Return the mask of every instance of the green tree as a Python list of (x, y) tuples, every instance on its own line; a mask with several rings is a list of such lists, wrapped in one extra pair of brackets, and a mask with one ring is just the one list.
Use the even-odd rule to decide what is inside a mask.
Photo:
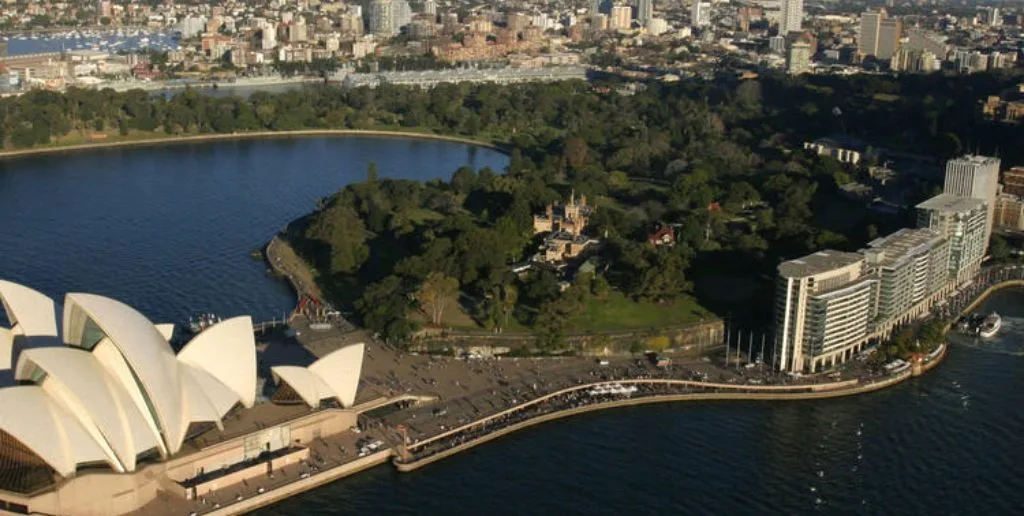
[(416, 298), (422, 308), (428, 315), (433, 325), (441, 325), (445, 309), (458, 293), (459, 289), (459, 283), (457, 279), (436, 271), (429, 273), (417, 292)]

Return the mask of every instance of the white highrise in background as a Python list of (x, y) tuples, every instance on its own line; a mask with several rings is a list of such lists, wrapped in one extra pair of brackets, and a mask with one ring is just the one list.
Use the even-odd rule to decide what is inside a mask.
[(705, 27), (711, 25), (711, 3), (698, 0), (694, 0), (691, 9), (691, 24), (695, 27)]
[(436, 15), (437, 8), (437, 4), (435, 0), (425, 0), (423, 6), (423, 13), (431, 15)]
[(412, 13), (407, 0), (372, 0), (369, 5), (368, 14), (368, 24), (370, 32), (374, 34), (388, 36), (397, 34), (403, 26), (408, 25), (411, 21)]
[(803, 0), (780, 0), (780, 8), (779, 35), (785, 35), (791, 32), (798, 32), (801, 30), (804, 7)]
[(973, 155), (966, 155), (961, 157), (952, 159), (947, 162), (944, 186), (944, 193), (973, 198), (981, 200), (986, 203), (987, 218), (985, 228), (985, 246), (987, 246), (993, 227), (996, 199), (998, 190), (999, 172), (1001, 162), (999, 158)]
[(180, 25), (180, 30), (182, 34), (182, 38), (188, 39), (202, 34), (206, 29), (207, 19), (203, 16), (199, 16), (187, 15), (182, 21)]

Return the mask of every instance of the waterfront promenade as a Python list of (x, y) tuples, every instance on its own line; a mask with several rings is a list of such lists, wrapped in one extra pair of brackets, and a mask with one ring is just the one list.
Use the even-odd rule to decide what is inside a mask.
[[(679, 356), (669, 368), (659, 368), (639, 357), (607, 357), (606, 362), (584, 357), (566, 357), (470, 359), (404, 352), (379, 342), (368, 343), (360, 401), (368, 408), (360, 417), (361, 425), (387, 436), (388, 448), (375, 453), (372, 463), (359, 458), (360, 465), (314, 472), (315, 483), (307, 477), (283, 490), (275, 489), (245, 501), (246, 511), (390, 460), (399, 472), (409, 472), (522, 429), (587, 412), (647, 404), (734, 400), (774, 402), (823, 399), (869, 393), (902, 383), (939, 365), (949, 351), (949, 345), (900, 373), (888, 374), (875, 361), (852, 361), (838, 371), (796, 378), (765, 370), (761, 364), (746, 368), (723, 367), (707, 359)], [(1024, 285), (1024, 268), (1003, 266), (984, 269), (972, 283), (962, 288), (935, 311), (939, 317), (973, 310), (990, 292), (1008, 285)], [(332, 347), (329, 337), (306, 331), (308, 340), (301, 338), (302, 346), (318, 356)], [(411, 402), (396, 406), (383, 401), (423, 395), (419, 403)]]

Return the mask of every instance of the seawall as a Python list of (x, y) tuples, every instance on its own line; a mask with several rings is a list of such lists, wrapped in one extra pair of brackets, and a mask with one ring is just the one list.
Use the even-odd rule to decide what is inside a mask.
[(961, 316), (972, 312), (986, 300), (989, 296), (995, 292), (1006, 288), (1017, 287), (1024, 287), (1024, 280), (1016, 279), (1011, 279), (1009, 280), (1005, 280), (990, 286), (976, 297), (974, 301), (965, 307), (961, 312)]
[[(517, 431), (551, 421), (591, 412), (616, 408), (662, 403), (702, 401), (789, 401), (825, 399), (851, 396), (873, 392), (893, 386), (916, 376), (910, 369), (896, 376), (876, 382), (851, 386), (849, 382), (841, 382), (835, 386), (822, 386), (811, 392), (788, 393), (780, 392), (768, 392), (700, 393), (654, 396), (616, 400), (563, 410), (538, 416), (494, 431), (454, 447), (439, 452), (413, 462), (404, 462), (394, 461), (395, 467), (402, 472), (410, 472), (432, 463)], [(933, 360), (921, 366), (921, 371), (925, 372), (934, 368), (945, 358), (949, 348), (948, 343), (940, 355)], [(417, 447), (479, 423), (475, 422), (416, 444)], [(568, 390), (586, 388), (585, 385)], [(559, 393), (555, 393), (544, 397), (545, 399)], [(627, 379), (620, 383), (628, 383)]]
[(242, 514), (274, 503), (284, 499), (370, 468), (386, 463), (392, 454), (390, 450), (383, 450), (348, 463), (329, 469), (269, 491), (259, 494), (208, 513), (203, 514), (207, 516), (224, 516)]
[(318, 130), (266, 131), (165, 137), (68, 145), (59, 145), (29, 149), (0, 151), (0, 159), (56, 154), (60, 153), (114, 148), (165, 145), (184, 143), (199, 143), (232, 140), (255, 139), (261, 138), (266, 139), (323, 136), (343, 137), (348, 136), (390, 137), (395, 138), (433, 140), (477, 146), (508, 154), (508, 147), (496, 143), (486, 142), (463, 137), (417, 132), (378, 130), (340, 130), (322, 129)]

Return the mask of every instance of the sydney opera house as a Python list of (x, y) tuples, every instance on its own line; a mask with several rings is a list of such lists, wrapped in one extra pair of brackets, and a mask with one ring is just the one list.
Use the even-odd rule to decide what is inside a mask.
[(199, 499), (223, 486), (241, 484), (274, 468), (310, 459), (310, 444), (327, 436), (346, 433), (356, 424), (355, 401), (364, 350), (362, 343), (341, 348), (307, 366), (274, 366), (271, 376), (277, 391), (268, 398), (258, 393), (257, 348), (249, 316), (227, 319), (199, 333), (176, 352), (170, 342), (173, 324), (154, 324), (136, 310), (116, 300), (92, 294), (68, 293), (60, 309), (55, 301), (33, 289), (0, 280), (0, 295), (10, 328), (0, 327), (0, 512), (60, 514), (118, 514), (145, 510), (157, 503)]

